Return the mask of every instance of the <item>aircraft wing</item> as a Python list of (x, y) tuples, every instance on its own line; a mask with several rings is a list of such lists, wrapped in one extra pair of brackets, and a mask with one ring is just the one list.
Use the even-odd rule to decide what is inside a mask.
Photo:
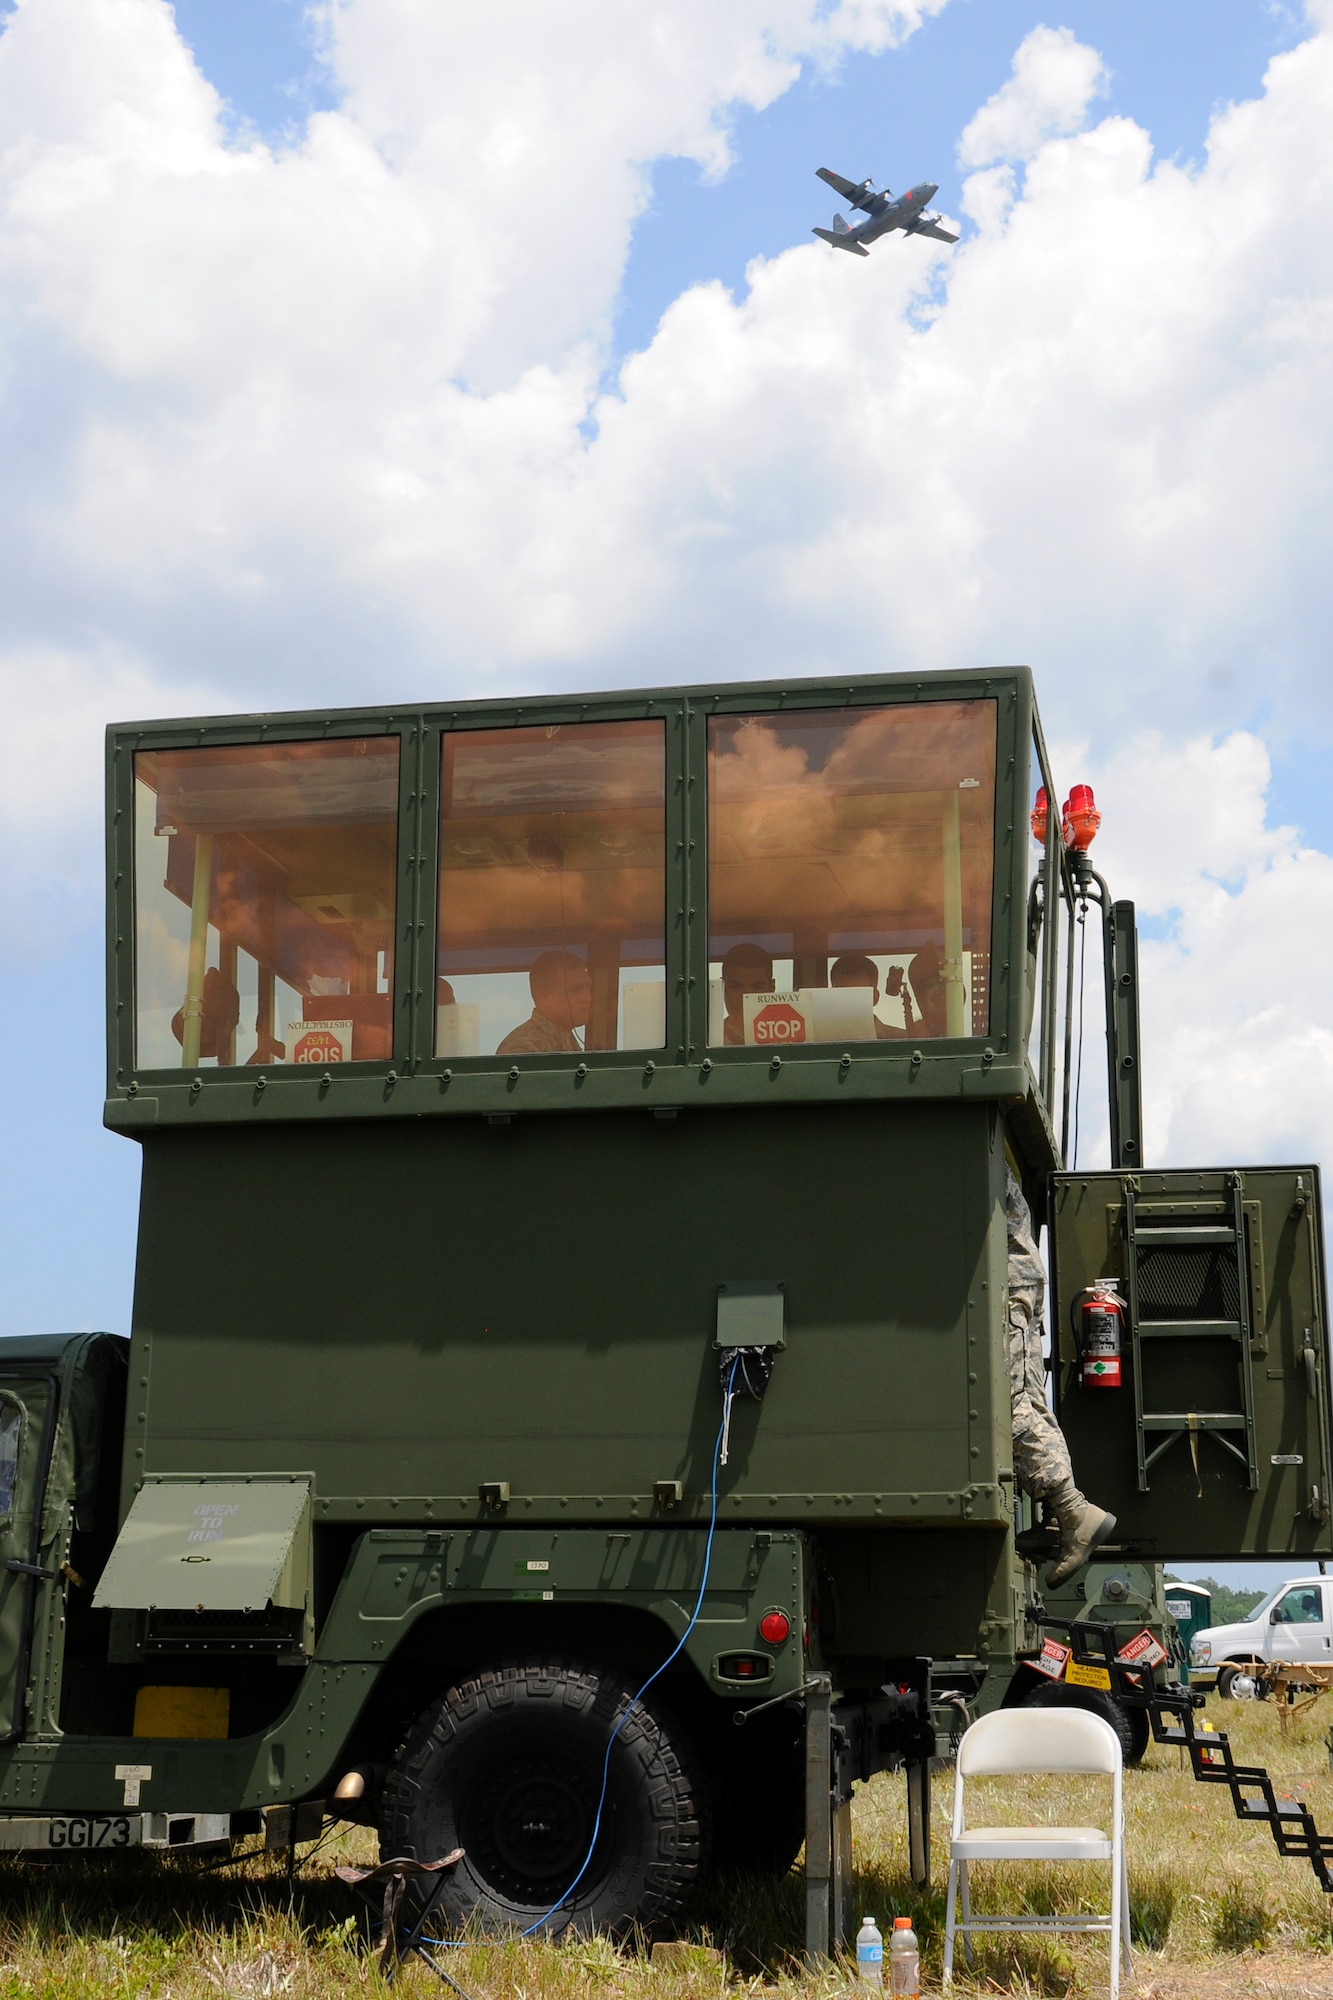
[(880, 197), (867, 194), (863, 187), (852, 183), (827, 168), (822, 167), (816, 170), (817, 176), (829, 185), (853, 207), (872, 214), (872, 203), (879, 201)]
[(817, 227), (811, 232), (834, 247), (865, 257), (870, 254), (851, 233), (844, 234)]
[(957, 235), (945, 229), (935, 221), (915, 223), (910, 233), (917, 233), (952, 244), (959, 240)]

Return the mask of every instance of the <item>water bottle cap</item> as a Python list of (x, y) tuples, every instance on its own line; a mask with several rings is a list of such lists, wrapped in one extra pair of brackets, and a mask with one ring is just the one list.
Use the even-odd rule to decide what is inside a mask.
[(893, 1922), (893, 1928), (896, 1930), (912, 1928), (912, 1921), (910, 1917), (896, 1917)]

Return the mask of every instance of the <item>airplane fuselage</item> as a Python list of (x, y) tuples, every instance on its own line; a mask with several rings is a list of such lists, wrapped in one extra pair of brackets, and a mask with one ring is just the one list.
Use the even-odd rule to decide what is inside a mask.
[(849, 232), (863, 243), (870, 243), (894, 229), (909, 229), (927, 207), (938, 191), (938, 184), (923, 183), (898, 197), (885, 199), (883, 207)]

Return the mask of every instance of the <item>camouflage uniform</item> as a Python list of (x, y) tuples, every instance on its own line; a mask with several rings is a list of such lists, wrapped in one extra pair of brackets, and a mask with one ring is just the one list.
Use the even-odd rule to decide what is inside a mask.
[(581, 1053), (582, 1047), (571, 1030), (559, 1027), (535, 1008), (529, 1018), (500, 1041), (496, 1053), (500, 1055), (520, 1054)]
[(1006, 1165), (1008, 1358), (1011, 1384), (1014, 1470), (1018, 1482), (1032, 1497), (1042, 1497), (1073, 1476), (1066, 1440), (1045, 1399), (1045, 1363), (1042, 1347), (1045, 1276), (1034, 1236), (1030, 1211), (1014, 1175)]

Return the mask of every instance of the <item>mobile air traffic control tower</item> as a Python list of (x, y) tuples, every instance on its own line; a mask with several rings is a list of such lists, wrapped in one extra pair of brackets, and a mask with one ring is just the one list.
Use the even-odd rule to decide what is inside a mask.
[[(1038, 1529), (1013, 1483), (1006, 1353), (1005, 1162), (1052, 1233), (1055, 1392), (1082, 1486), (1118, 1515), (1125, 1561), (1330, 1554), (1330, 1403), (1317, 1168), (1147, 1170), (1141, 1160), (1134, 921), (1033, 803), (1057, 800), (1026, 669), (115, 726), (108, 732), (108, 1125), (143, 1149), (133, 1333), (9, 1340), (0, 1361), (0, 1845), (38, 1849), (297, 1838), (330, 1811), (378, 1824), (386, 1854), (464, 1852), (443, 1907), (491, 1924), (661, 1929), (712, 1866), (788, 1867), (805, 1837), (812, 1897), (836, 1883), (850, 1778), (904, 1765), (915, 1784), (967, 1710), (1027, 1698), (1043, 1638)], [(1111, 1168), (1068, 1173), (1074, 913), (1091, 896), (1107, 940)], [(1111, 1276), (1126, 1300), (1122, 1385), (1083, 1388), (1069, 1330), (1074, 1302)]]

